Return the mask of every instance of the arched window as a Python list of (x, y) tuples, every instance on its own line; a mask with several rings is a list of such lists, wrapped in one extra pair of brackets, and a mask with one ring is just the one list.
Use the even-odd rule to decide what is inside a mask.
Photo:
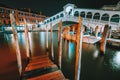
[(109, 15), (107, 14), (103, 14), (101, 18), (101, 20), (105, 21), (109, 21)]
[(110, 21), (112, 22), (116, 22), (119, 23), (120, 17), (118, 14), (116, 14), (112, 16)]
[(47, 23), (49, 23), (49, 20), (47, 20)]
[(6, 21), (4, 19), (4, 25), (6, 25)]
[(53, 17), (53, 20), (55, 20), (55, 17)]
[(56, 18), (57, 20), (59, 17), (59, 15), (57, 15)]
[(88, 12), (86, 16), (86, 18), (92, 18), (92, 12)]
[(74, 16), (77, 17), (79, 16), (79, 12), (77, 11), (75, 11)]
[(99, 20), (100, 18), (100, 13), (95, 13), (93, 17), (93, 19), (95, 19)]
[(50, 19), (50, 23), (52, 20), (53, 19)]
[(43, 23), (46, 24), (46, 21)]
[(80, 16), (84, 18), (85, 18), (85, 12), (84, 11), (80, 13)]
[(1, 12), (4, 12), (5, 10), (3, 8)]
[(30, 20), (28, 19), (26, 19), (26, 22), (30, 22)]
[(64, 16), (62, 12), (60, 15), (60, 17), (63, 17)]

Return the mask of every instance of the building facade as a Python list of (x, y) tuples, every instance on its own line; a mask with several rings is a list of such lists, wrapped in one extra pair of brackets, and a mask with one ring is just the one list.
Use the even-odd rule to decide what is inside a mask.
[(105, 5), (100, 9), (107, 10), (116, 10), (120, 11), (120, 1), (115, 5)]
[(24, 20), (23, 22), (24, 18), (25, 18), (28, 24), (30, 25), (41, 22), (47, 17), (45, 16), (40, 13), (41, 14), (31, 13), (30, 10), (28, 11), (27, 12), (15, 9), (12, 9), (4, 7), (0, 7), (0, 26), (4, 25), (9, 26), (10, 26), (10, 13), (12, 13), (14, 11), (16, 21), (16, 25), (18, 25), (23, 26), (24, 24)]

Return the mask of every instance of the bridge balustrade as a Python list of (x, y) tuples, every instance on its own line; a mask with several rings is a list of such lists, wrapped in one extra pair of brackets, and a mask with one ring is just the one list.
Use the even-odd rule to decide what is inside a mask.
[[(82, 18), (83, 20), (82, 24), (83, 22), (83, 26), (84, 24), (91, 25), (93, 26), (94, 23), (94, 26), (99, 25), (100, 26), (104, 26), (105, 24), (109, 24), (111, 26), (117, 28), (115, 27), (119, 27), (120, 23), (118, 20), (119, 19), (119, 15), (118, 14), (114, 15), (112, 11), (107, 11), (99, 10), (95, 10), (91, 9), (87, 11), (87, 10), (86, 8), (84, 12), (84, 9), (75, 9), (74, 12), (73, 17), (72, 15), (68, 15), (63, 11), (60, 12), (53, 16), (48, 18), (44, 21), (44, 25), (46, 25), (47, 24), (49, 26), (51, 22), (53, 26), (59, 22), (61, 19), (64, 23), (64, 21), (68, 21), (77, 22), (78, 20), (78, 18), (79, 14)], [(112, 17), (117, 16), (118, 17), (116, 21), (115, 18)], [(111, 12), (111, 14), (108, 13)]]

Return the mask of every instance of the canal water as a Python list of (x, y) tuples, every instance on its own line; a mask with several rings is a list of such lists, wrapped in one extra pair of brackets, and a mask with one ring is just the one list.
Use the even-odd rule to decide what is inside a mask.
[[(82, 47), (81, 66), (81, 71), (80, 80), (120, 80), (120, 47), (113, 46), (109, 46), (107, 45), (106, 51), (104, 56), (99, 55), (99, 45), (95, 44), (95, 45), (83, 43)], [(6, 34), (5, 36), (0, 38), (0, 80), (19, 80), (19, 71), (18, 71), (16, 55), (15, 50), (13, 36), (12, 34)], [(69, 80), (74, 80), (75, 62), (75, 46), (76, 44), (74, 42), (63, 40), (62, 47), (62, 64), (61, 62), (62, 67), (61, 69), (66, 78), (71, 79)], [(46, 52), (46, 33), (44, 32), (29, 32), (30, 45), (31, 53), (32, 51), (32, 56), (37, 56), (43, 53), (48, 53), (50, 56), (51, 54), (51, 43), (50, 32), (49, 35), (48, 41), (49, 43), (49, 52)], [(18, 33), (19, 43), (22, 60), (23, 71), (24, 71), (26, 64), (27, 66), (26, 54), (26, 50), (25, 34), (23, 33)], [(57, 65), (58, 55), (58, 37), (57, 32), (53, 32), (53, 43), (54, 59), (54, 63), (56, 63)]]

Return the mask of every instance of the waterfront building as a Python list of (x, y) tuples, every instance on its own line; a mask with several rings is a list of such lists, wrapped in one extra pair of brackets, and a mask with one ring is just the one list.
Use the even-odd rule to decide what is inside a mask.
[(24, 26), (24, 22), (23, 19), (25, 18), (28, 24), (28, 26), (32, 26), (32, 25), (43, 21), (46, 17), (47, 16), (42, 15), (41, 12), (37, 13), (33, 13), (30, 9), (25, 10), (27, 11), (23, 10), (25, 11), (21, 10), (15, 9), (7, 7), (4, 5), (0, 3), (0, 26), (4, 26), (2, 25), (7, 26), (9, 27), (10, 25), (10, 13), (14, 12), (16, 21), (16, 25), (19, 26)]
[(116, 4), (118, 5), (105, 5), (100, 9), (109, 10), (120, 10), (120, 1)]

